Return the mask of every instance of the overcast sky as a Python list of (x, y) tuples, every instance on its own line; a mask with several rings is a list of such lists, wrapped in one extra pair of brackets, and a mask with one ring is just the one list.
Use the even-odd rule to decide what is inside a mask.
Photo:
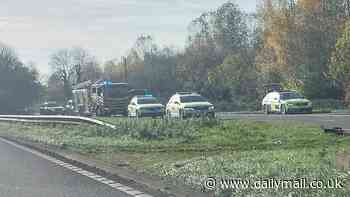
[[(91, 53), (97, 57), (100, 62), (119, 57), (126, 54), (127, 50), (133, 45), (138, 35), (143, 34), (149, 34), (153, 36), (160, 45), (171, 45), (179, 48), (183, 48), (187, 34), (187, 28), (192, 19), (204, 12), (212, 10), (218, 7), (228, 0), (1, 0), (0, 11), (0, 41), (14, 48), (20, 57), (25, 62), (32, 61), (36, 63), (41, 72), (45, 73), (49, 73), (50, 69), (48, 65), (49, 56), (55, 51), (61, 48), (69, 48), (73, 46), (80, 46), (88, 49)], [(256, 8), (256, 0), (236, 0), (242, 9), (249, 12), (253, 12)]]

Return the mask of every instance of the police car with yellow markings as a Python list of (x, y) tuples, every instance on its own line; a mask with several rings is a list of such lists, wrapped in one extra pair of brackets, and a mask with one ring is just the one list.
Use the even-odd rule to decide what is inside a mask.
[(199, 94), (191, 92), (177, 92), (176, 94), (172, 96), (166, 106), (166, 115), (168, 118), (175, 117), (179, 118), (196, 117), (203, 117), (215, 118), (215, 108), (213, 104), (211, 103), (205, 98)]
[(139, 96), (134, 96), (131, 100), (129, 105), (128, 106), (128, 116), (131, 117), (138, 117), (136, 118), (145, 117), (163, 117), (165, 113), (165, 107), (158, 100), (158, 99), (151, 95), (137, 95)]
[(312, 102), (304, 97), (302, 95), (295, 91), (274, 91), (269, 93), (268, 93), (264, 98), (262, 102), (262, 107), (265, 113), (265, 114), (276, 113), (286, 114), (291, 113), (312, 113)]

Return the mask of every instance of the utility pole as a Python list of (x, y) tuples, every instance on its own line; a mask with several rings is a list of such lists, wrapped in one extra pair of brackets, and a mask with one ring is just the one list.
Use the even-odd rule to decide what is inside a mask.
[(123, 61), (124, 71), (124, 81), (127, 82), (128, 82), (128, 71), (127, 62), (127, 58), (126, 57), (122, 57)]
[(154, 90), (155, 89), (154, 85), (155, 87), (155, 76), (156, 78), (155, 72), (153, 58), (153, 47), (151, 47), (150, 53), (150, 57), (151, 71), (151, 75), (152, 79), (151, 80), (151, 90)]

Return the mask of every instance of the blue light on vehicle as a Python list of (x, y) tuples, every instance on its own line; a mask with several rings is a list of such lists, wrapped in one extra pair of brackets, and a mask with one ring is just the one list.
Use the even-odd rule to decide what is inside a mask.
[(153, 97), (152, 93), (148, 90), (145, 90), (144, 92), (144, 96), (147, 97)]
[(113, 82), (109, 80), (106, 80), (103, 82), (104, 86), (110, 86), (114, 83)]

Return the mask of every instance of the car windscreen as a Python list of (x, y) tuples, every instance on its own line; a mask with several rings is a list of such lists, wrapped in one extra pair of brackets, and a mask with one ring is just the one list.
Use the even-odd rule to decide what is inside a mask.
[(207, 100), (207, 99), (201, 96), (181, 96), (180, 99), (181, 103), (197, 102), (206, 102)]
[(138, 104), (159, 104), (159, 101), (155, 98), (139, 98), (137, 101)]
[(281, 93), (280, 96), (281, 99), (284, 100), (295, 99), (299, 99), (304, 97), (299, 94), (295, 92), (287, 92), (285, 93)]

